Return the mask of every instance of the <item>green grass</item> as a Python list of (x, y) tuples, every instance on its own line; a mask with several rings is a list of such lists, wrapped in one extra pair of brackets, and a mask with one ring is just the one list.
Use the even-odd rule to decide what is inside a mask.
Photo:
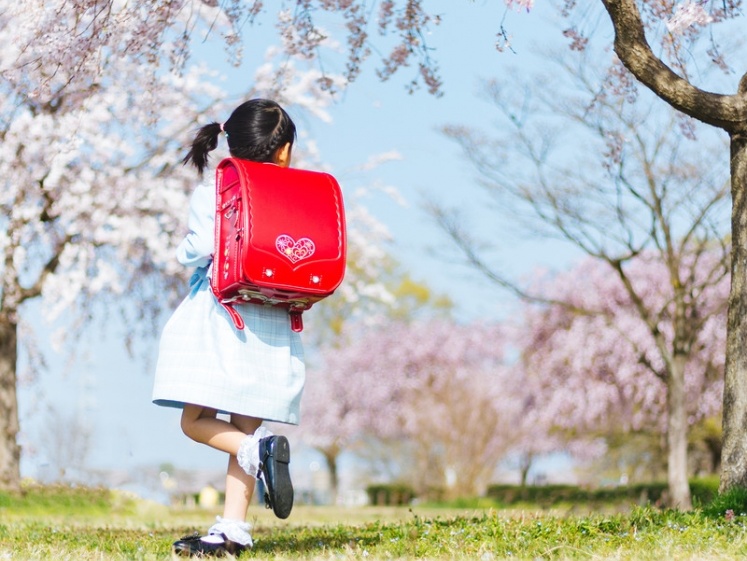
[[(638, 506), (625, 513), (580, 515), (545, 511), (468, 508), (392, 507), (366, 507), (353, 509), (298, 506), (286, 522), (274, 518), (271, 512), (254, 505), (249, 515), (254, 527), (255, 547), (244, 559), (279, 560), (378, 560), (391, 559), (466, 560), (493, 561), (501, 559), (552, 560), (580, 559), (651, 560), (722, 560), (747, 557), (747, 493), (734, 493), (718, 498), (709, 506), (687, 513)], [(59, 488), (28, 488), (25, 497), (0, 496), (0, 560), (172, 560), (171, 543), (182, 535), (207, 528), (214, 520), (215, 512), (173, 510), (110, 491)]]

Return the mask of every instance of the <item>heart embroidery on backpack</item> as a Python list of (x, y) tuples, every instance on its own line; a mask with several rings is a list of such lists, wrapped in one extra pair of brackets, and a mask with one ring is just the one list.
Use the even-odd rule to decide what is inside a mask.
[(294, 263), (312, 256), (315, 250), (315, 245), (312, 240), (304, 237), (296, 241), (291, 236), (283, 234), (276, 239), (276, 247), (279, 252), (288, 258), (292, 262)]

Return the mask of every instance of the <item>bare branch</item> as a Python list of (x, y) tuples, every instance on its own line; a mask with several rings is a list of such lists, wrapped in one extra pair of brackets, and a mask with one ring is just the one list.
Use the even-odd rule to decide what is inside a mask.
[(743, 128), (747, 117), (747, 97), (741, 85), (737, 95), (725, 95), (708, 92), (695, 87), (687, 80), (678, 75), (655, 55), (647, 41), (642, 18), (635, 0), (601, 0), (613, 24), (615, 32), (614, 48), (616, 53), (627, 69), (641, 82), (673, 107), (696, 119), (731, 132), (738, 128)]

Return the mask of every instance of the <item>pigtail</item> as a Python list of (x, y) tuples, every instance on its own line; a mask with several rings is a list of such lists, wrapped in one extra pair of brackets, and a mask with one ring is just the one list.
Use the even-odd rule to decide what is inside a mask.
[(192, 162), (197, 169), (199, 174), (202, 175), (204, 170), (207, 165), (209, 157), (209, 152), (213, 150), (217, 147), (219, 134), (223, 129), (219, 123), (214, 122), (200, 128), (197, 133), (193, 141), (189, 151), (183, 160), (184, 165)]

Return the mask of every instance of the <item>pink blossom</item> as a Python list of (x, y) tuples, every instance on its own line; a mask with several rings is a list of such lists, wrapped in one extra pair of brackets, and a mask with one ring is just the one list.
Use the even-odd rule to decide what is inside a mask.
[(509, 8), (514, 9), (517, 11), (526, 10), (528, 13), (532, 9), (534, 4), (534, 0), (506, 0), (506, 4)]
[[(667, 420), (666, 383), (667, 367), (675, 347), (685, 344), (681, 338), (676, 346), (672, 319), (674, 311), (669, 273), (664, 265), (649, 254), (643, 254), (627, 267), (626, 272), (657, 331), (663, 335), (664, 343), (653, 340), (652, 326), (642, 318), (620, 280), (607, 264), (590, 259), (566, 272), (538, 282), (536, 288), (549, 298), (566, 302), (574, 308), (559, 305), (539, 308), (527, 305), (523, 323), (513, 332), (516, 347), (521, 350), (525, 383), (533, 385), (547, 423), (574, 433), (597, 435), (601, 432), (650, 430), (665, 433)], [(690, 328), (685, 380), (689, 421), (693, 423), (719, 413), (721, 405), (723, 362), (725, 343), (725, 313), (729, 287), (728, 274), (714, 275), (721, 268), (716, 253), (683, 258), (681, 278), (689, 278), (692, 285), (691, 317), (698, 318)]]
[[(302, 440), (329, 455), (350, 448), (365, 438), (407, 446), (409, 455), (399, 466), (419, 489), (452, 485), (452, 490), (470, 494), (481, 491), (488, 482), (496, 465), (519, 437), (527, 401), (523, 396), (523, 385), (504, 364), (503, 351), (505, 336), (500, 326), (484, 324), (461, 325), (443, 320), (431, 320), (426, 322), (391, 322), (375, 329), (350, 324), (343, 336), (344, 343), (337, 348), (326, 347), (321, 364), (310, 366), (306, 392), (302, 406), (303, 423), (300, 430)], [(446, 476), (455, 472), (456, 478)]]

